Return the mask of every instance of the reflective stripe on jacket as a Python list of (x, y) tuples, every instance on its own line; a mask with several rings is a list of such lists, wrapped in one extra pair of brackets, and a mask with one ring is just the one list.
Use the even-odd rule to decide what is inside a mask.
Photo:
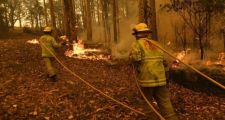
[(54, 56), (50, 53), (56, 54), (55, 53), (54, 47), (55, 48), (61, 47), (61, 44), (57, 43), (55, 39), (53, 39), (55, 38), (49, 35), (44, 35), (38, 40), (42, 43), (40, 45), (42, 49), (42, 57), (52, 57)]
[(137, 76), (142, 87), (153, 87), (166, 85), (166, 80), (165, 71), (163, 63), (164, 55), (163, 57), (163, 52), (151, 43), (159, 44), (156, 41), (150, 40), (146, 38), (142, 38), (140, 39), (135, 41), (132, 45), (130, 56), (133, 61), (138, 61), (139, 63), (138, 67), (137, 68)]

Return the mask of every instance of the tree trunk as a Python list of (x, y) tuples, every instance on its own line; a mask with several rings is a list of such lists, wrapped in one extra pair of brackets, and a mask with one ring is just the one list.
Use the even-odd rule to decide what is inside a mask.
[(205, 59), (204, 58), (204, 52), (203, 41), (201, 40), (203, 40), (201, 35), (199, 35), (199, 43), (201, 54), (201, 60)]
[(39, 27), (39, 23), (38, 16), (35, 16), (35, 24), (36, 22), (35, 28), (38, 29)]
[(225, 27), (223, 31), (223, 36), (224, 48), (224, 53), (225, 51)]
[(152, 31), (152, 39), (157, 40), (158, 40), (156, 19), (156, 13), (155, 0), (139, 0), (139, 22), (141, 23), (145, 23), (150, 26), (150, 27)]
[(183, 38), (184, 36), (183, 41), (183, 48), (186, 52), (187, 48), (187, 39), (186, 26), (184, 26), (183, 35), (184, 35)]
[(9, 21), (7, 12), (7, 8), (4, 12), (4, 17), (5, 15), (4, 19), (5, 17), (5, 23), (8, 29), (9, 25)]
[(56, 37), (57, 36), (56, 23), (54, 11), (54, 5), (53, 0), (49, 0), (49, 4), (51, 19), (51, 25), (53, 29), (53, 36)]
[(151, 10), (151, 17), (150, 15), (151, 18), (150, 19), (151, 27), (150, 27), (152, 31), (152, 37), (154, 40), (158, 40), (158, 36), (157, 33), (158, 35), (157, 28), (156, 17), (156, 13), (155, 0), (150, 0)]
[(31, 23), (31, 27), (34, 28), (34, 24), (33, 15), (32, 13), (30, 19)]
[(69, 14), (70, 18), (69, 17), (70, 21), (70, 28), (72, 33), (71, 34), (70, 40), (72, 40), (69, 42), (73, 43), (71, 42), (76, 41), (77, 43), (77, 37), (76, 24), (76, 20), (75, 11), (74, 4), (75, 4), (73, 0), (69, 0), (69, 8), (68, 6), (69, 10), (70, 16)]
[(20, 28), (22, 28), (22, 20), (20, 12), (18, 16), (19, 24)]
[(100, 25), (100, 18), (101, 20), (100, 13), (100, 0), (97, 0), (97, 18), (98, 16), (97, 24)]
[(71, 31), (70, 29), (69, 20), (69, 18), (68, 5), (69, 7), (68, 2), (68, 0), (62, 0), (63, 10), (64, 20), (63, 18), (64, 28), (65, 33), (68, 38), (69, 38), (71, 34), (70, 30)]
[(10, 28), (14, 29), (14, 22), (15, 24), (14, 19), (15, 12), (14, 14), (15, 9), (13, 7), (12, 9), (11, 7), (9, 16), (10, 24)]
[(118, 1), (117, 0), (113, 0), (113, 19), (114, 33), (114, 42), (117, 43), (119, 42), (118, 35), (119, 25), (118, 27), (119, 20), (118, 15), (119, 17), (118, 12)]
[(86, 25), (87, 35), (87, 39), (88, 41), (92, 41), (92, 19), (90, 7), (90, 1), (88, 0), (83, 0), (86, 2), (84, 3), (86, 14)]
[(144, 5), (146, 2), (146, 0), (139, 0), (139, 21), (140, 23), (143, 22), (145, 23), (146, 22), (145, 19), (145, 15), (144, 17), (145, 13), (145, 5)]
[(108, 14), (109, 10), (109, 5), (108, 0), (102, 0), (102, 12), (103, 10), (102, 15), (103, 13), (102, 17), (104, 29), (105, 44), (105, 45), (108, 49), (111, 41), (111, 35), (109, 23), (109, 18)]
[(50, 25), (49, 24), (48, 21), (47, 8), (46, 4), (46, 0), (43, 0), (44, 6), (44, 10), (45, 22), (46, 26)]
[(41, 30), (42, 26), (41, 16), (42, 15), (38, 14), (38, 18), (40, 30)]
[(62, 0), (63, 7), (64, 21), (64, 29), (66, 34), (69, 39), (70, 43), (74, 42), (73, 41), (73, 40), (77, 41), (77, 37), (75, 29), (76, 24), (75, 19), (76, 19), (75, 16), (75, 12), (74, 8), (73, 4), (74, 6), (74, 1), (72, 0)]

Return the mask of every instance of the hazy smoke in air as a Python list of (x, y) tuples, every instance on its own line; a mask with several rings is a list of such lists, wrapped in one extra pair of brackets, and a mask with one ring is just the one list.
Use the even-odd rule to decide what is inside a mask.
[(133, 35), (132, 37), (132, 29), (138, 21), (138, 1), (132, 0), (130, 0), (128, 3), (128, 5), (129, 17), (120, 20), (120, 39), (119, 43), (115, 44), (112, 45), (112, 55), (114, 59), (124, 59), (128, 58), (130, 48), (132, 43), (135, 39)]

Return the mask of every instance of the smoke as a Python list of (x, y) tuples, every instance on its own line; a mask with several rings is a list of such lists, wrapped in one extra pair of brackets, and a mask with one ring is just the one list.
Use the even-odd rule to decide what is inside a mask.
[(130, 49), (132, 44), (135, 39), (133, 35), (132, 37), (132, 29), (138, 21), (138, 1), (134, 0), (130, 0), (127, 2), (128, 6), (128, 18), (126, 18), (120, 19), (119, 28), (120, 26), (120, 34), (119, 43), (115, 44), (112, 44), (112, 49), (111, 47), (112, 53), (112, 57), (115, 59), (126, 59), (128, 58)]

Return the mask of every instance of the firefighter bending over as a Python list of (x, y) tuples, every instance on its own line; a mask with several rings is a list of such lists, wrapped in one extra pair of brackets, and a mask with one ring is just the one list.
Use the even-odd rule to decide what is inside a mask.
[(42, 51), (42, 56), (46, 66), (48, 74), (48, 76), (51, 80), (56, 81), (57, 70), (54, 68), (52, 63), (54, 59), (54, 56), (56, 53), (54, 49), (57, 48), (58, 48), (65, 44), (65, 42), (59, 43), (56, 42), (55, 38), (51, 35), (53, 30), (52, 29), (51, 27), (45, 27), (43, 31), (44, 33), (44, 35), (40, 37), (39, 42), (40, 40), (40, 44)]
[(144, 94), (145, 94), (149, 101), (150, 101), (154, 98), (156, 101), (160, 111), (166, 120), (178, 120), (178, 119), (173, 109), (170, 99), (169, 95), (169, 91), (166, 86), (166, 82), (165, 69), (163, 64), (164, 56), (162, 51), (152, 44), (154, 43), (158, 45), (159, 44), (155, 41), (150, 39), (149, 35), (151, 31), (145, 23), (141, 23), (136, 25), (133, 29), (133, 34), (136, 38), (136, 40), (132, 45), (130, 56), (131, 60), (136, 64), (137, 76), (139, 83)]

